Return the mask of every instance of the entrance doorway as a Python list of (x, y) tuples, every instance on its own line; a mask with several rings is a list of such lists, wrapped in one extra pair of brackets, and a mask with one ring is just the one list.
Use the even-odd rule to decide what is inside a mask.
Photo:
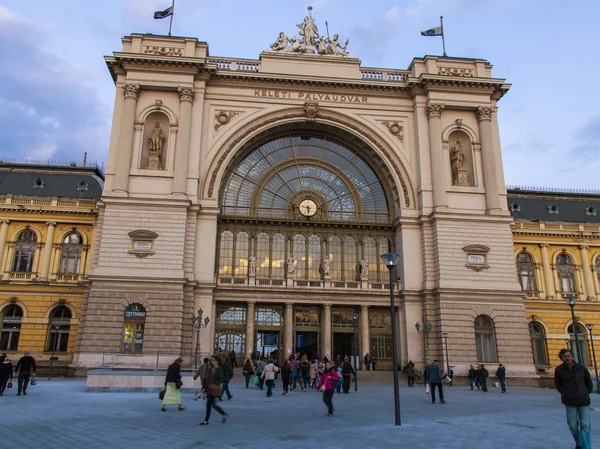
[(300, 331), (296, 332), (295, 343), (295, 351), (302, 357), (305, 353), (310, 360), (312, 360), (316, 357), (318, 357), (319, 341), (319, 332), (314, 332)]
[(348, 354), (349, 356), (353, 356), (353, 345), (354, 333), (349, 333), (335, 332), (333, 336), (333, 361), (339, 355), (343, 359), (344, 355)]
[(258, 330), (256, 337), (256, 344), (257, 352), (263, 357), (269, 358), (273, 358), (274, 361), (278, 361), (280, 342), (280, 332), (271, 330)]

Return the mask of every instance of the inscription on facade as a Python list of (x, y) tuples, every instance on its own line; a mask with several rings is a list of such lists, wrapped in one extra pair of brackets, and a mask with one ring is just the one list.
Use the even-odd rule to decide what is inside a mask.
[(254, 89), (254, 96), (259, 97), (293, 99), (303, 100), (324, 101), (350, 103), (361, 103), (368, 104), (368, 98), (363, 96), (318, 93), (304, 92), (295, 92), (275, 90)]

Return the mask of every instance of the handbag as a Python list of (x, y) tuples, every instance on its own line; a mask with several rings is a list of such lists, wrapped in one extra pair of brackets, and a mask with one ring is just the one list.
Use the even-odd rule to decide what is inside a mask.
[(9, 381), (7, 384), (7, 388), (12, 388), (13, 386), (12, 381)]
[(181, 379), (180, 379), (176, 381), (176, 388), (179, 389), (183, 386), (183, 383)]
[(325, 384), (323, 384), (320, 389), (319, 391), (321, 392), (325, 392), (326, 391), (326, 387)]
[(222, 388), (217, 385), (213, 383), (214, 375), (214, 368), (213, 370), (209, 381), (208, 392), (211, 396), (212, 396), (216, 398), (221, 398), (222, 394)]
[(36, 374), (32, 374), (30, 380), (30, 385), (32, 385), (32, 386), (37, 384)]
[(253, 381), (254, 385), (258, 385), (260, 381), (260, 379), (258, 375), (256, 375), (253, 377)]
[(164, 397), (166, 393), (166, 390), (164, 389), (160, 391), (158, 396), (160, 400), (164, 400)]
[(426, 383), (425, 388), (426, 395), (427, 394), (431, 393), (430, 392), (430, 387), (429, 383)]

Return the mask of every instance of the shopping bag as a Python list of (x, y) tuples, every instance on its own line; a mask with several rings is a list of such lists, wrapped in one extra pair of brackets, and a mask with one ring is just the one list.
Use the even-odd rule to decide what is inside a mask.
[(425, 388), (426, 395), (427, 394), (431, 393), (430, 392), (430, 387), (429, 383), (426, 383)]
[(30, 385), (32, 385), (32, 386), (37, 384), (36, 374), (32, 374), (30, 380)]
[(495, 385), (496, 388), (499, 388), (500, 386), (500, 382), (496, 381), (494, 385)]
[(260, 381), (260, 379), (258, 375), (256, 375), (253, 377), (253, 381), (254, 385), (258, 385)]

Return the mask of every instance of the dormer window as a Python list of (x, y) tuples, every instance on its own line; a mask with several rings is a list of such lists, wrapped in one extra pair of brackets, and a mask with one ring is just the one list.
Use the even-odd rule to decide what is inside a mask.
[(85, 192), (89, 191), (89, 184), (85, 181), (83, 180), (78, 183), (77, 191), (80, 192)]
[(559, 210), (558, 206), (553, 204), (553, 205), (548, 206), (548, 208), (547, 209), (549, 214), (553, 215), (557, 215), (559, 214)]
[(43, 180), (39, 177), (34, 181), (33, 185), (33, 189), (36, 190), (40, 190), (44, 188), (45, 186), (45, 184)]
[(515, 201), (510, 206), (510, 208), (511, 212), (516, 213), (521, 211), (521, 207), (520, 204)]
[(596, 209), (592, 206), (588, 206), (590, 207), (585, 208), (585, 212), (587, 216), (596, 216), (597, 213)]

